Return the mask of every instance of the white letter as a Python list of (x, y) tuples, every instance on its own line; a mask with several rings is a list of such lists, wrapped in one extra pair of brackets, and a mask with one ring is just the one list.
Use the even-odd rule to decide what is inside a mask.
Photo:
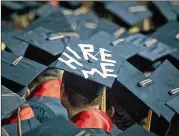
[(89, 60), (88, 56), (97, 61), (98, 59), (89, 52), (94, 52), (94, 48), (93, 45), (89, 44), (78, 44), (79, 48), (80, 47), (83, 54), (85, 60)]
[(113, 74), (108, 74), (114, 72), (114, 69), (108, 69), (105, 67), (110, 66), (114, 67), (115, 65), (111, 63), (100, 63), (103, 73), (104, 76), (107, 77), (117, 77), (117, 75)]
[(57, 59), (62, 62), (63, 62), (71, 68), (74, 69), (76, 69), (76, 67), (71, 64), (73, 62), (77, 64), (78, 65), (83, 67), (83, 65), (79, 62), (73, 58), (65, 52), (63, 53), (61, 53), (69, 59), (67, 60), (65, 60), (60, 57), (60, 58)]
[(92, 68), (91, 71), (82, 70), (83, 76), (84, 74), (85, 79), (89, 77), (88, 74), (90, 75), (94, 75), (95, 72), (102, 76), (104, 78), (106, 78), (106, 76), (97, 69), (96, 68)]
[(116, 61), (112, 60), (106, 59), (106, 57), (112, 57), (112, 55), (110, 54), (105, 53), (105, 51), (108, 52), (112, 52), (105, 49), (101, 48), (100, 47), (101, 60), (102, 61), (108, 62), (111, 63), (116, 63)]
[(81, 59), (81, 57), (73, 50), (68, 46), (65, 48), (72, 53), (77, 59)]

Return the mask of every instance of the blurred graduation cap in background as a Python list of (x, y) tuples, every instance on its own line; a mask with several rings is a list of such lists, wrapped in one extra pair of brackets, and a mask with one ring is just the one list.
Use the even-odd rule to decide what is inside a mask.
[(7, 88), (3, 86), (1, 86), (1, 100), (2, 104), (1, 106), (2, 110), (1, 115), (1, 120), (3, 120), (5, 118), (20, 107), (25, 103), (26, 103), (25, 99), (22, 98), (18, 95)]
[(142, 50), (144, 50), (139, 53), (139, 55), (153, 62), (157, 60), (170, 54), (171, 54), (176, 51), (176, 49), (169, 46), (164, 43), (161, 42), (156, 39), (146, 36), (142, 34), (135, 34), (130, 36), (129, 36), (125, 38), (125, 41), (128, 42), (132, 43), (135, 46)]
[(27, 134), (26, 135), (26, 136), (30, 136), (35, 135), (42, 136), (46, 135), (57, 136), (60, 134), (62, 136), (68, 136), (66, 135), (71, 136), (76, 135), (76, 136), (80, 135), (78, 136), (82, 136), (88, 133), (86, 131), (79, 128), (72, 124), (72, 123), (62, 116), (58, 116), (54, 118), (46, 121), (42, 123), (39, 127), (32, 131)]
[(24, 33), (28, 31), (32, 30), (40, 26), (41, 27), (43, 27), (50, 30), (58, 33), (59, 32), (72, 32), (73, 30), (71, 28), (71, 24), (70, 24), (65, 16), (62, 11), (58, 10), (58, 11), (50, 13), (46, 16), (43, 17), (36, 20), (23, 30), (22, 33)]
[(78, 39), (72, 38), (68, 42), (66, 47), (61, 56), (48, 67), (56, 67), (62, 69), (66, 71), (93, 81), (106, 86), (111, 87), (113, 83), (117, 76), (117, 74), (124, 59), (124, 58), (120, 57), (120, 54), (110, 46), (111, 41), (115, 38), (114, 37), (107, 33), (103, 32), (99, 32), (99, 33), (93, 36), (89, 39), (85, 41), (82, 41)]
[(130, 127), (126, 130), (122, 132), (119, 136), (132, 136), (130, 135), (135, 136), (145, 136), (143, 135), (148, 136), (157, 136), (157, 135), (151, 132), (146, 131), (143, 127), (137, 124), (134, 124), (134, 125)]
[(171, 58), (169, 60), (179, 69), (178, 65), (177, 65), (179, 61), (179, 45), (178, 47), (179, 43), (179, 22), (175, 21), (171, 21), (166, 24), (160, 27), (152, 34), (150, 36), (157, 39), (162, 42), (169, 46), (177, 49), (177, 51), (170, 54)]
[(1, 41), (5, 43), (6, 46), (6, 50), (14, 54), (22, 56), (24, 55), (28, 47), (28, 44), (13, 37), (14, 36), (19, 34), (21, 32), (16, 31), (12, 31), (10, 32), (2, 32), (2, 37)]
[(12, 90), (22, 96), (26, 93), (26, 91), (28, 84), (32, 82), (33, 79), (46, 69), (46, 66), (25, 58), (22, 57), (24, 56), (20, 56), (4, 51), (2, 51), (2, 64), (1, 62), (2, 70), (2, 85), (3, 85), (11, 90)]
[(151, 7), (152, 11), (153, 9), (154, 15), (154, 16), (157, 15), (156, 17), (159, 18), (160, 16), (167, 21), (176, 20), (177, 20), (177, 18), (179, 15), (179, 5), (178, 1), (152, 1), (151, 3), (150, 1)]
[(148, 9), (145, 5), (143, 5), (140, 3), (136, 1), (131, 1), (119, 2), (115, 1), (117, 2), (112, 1), (114, 2), (105, 2), (105, 9), (111, 13), (120, 20), (121, 23), (125, 24), (125, 26), (129, 27), (137, 24), (142, 21), (146, 18), (150, 18), (152, 15), (151, 11), (149, 10)]
[(78, 17), (75, 23), (76, 23), (77, 27), (76, 25), (76, 33), (77, 31), (80, 35), (80, 38), (81, 40), (85, 40), (89, 38), (93, 33), (93, 31), (97, 28), (97, 24), (99, 20), (97, 16), (94, 12), (90, 11), (90, 12), (83, 14), (78, 15)]
[(94, 31), (94, 33), (96, 33), (100, 31), (103, 31), (108, 33), (112, 35), (114, 35), (114, 37), (119, 38), (119, 37), (122, 38), (129, 35), (128, 34), (128, 33), (126, 29), (125, 28), (118, 25), (112, 22), (111, 22), (108, 20), (104, 18), (100, 19), (97, 25), (97, 27)]
[(41, 3), (40, 2), (24, 1), (20, 1), (16, 2), (12, 1), (2, 1), (2, 18), (6, 20), (10, 20), (14, 18), (14, 15), (21, 15), (26, 13), (29, 12), (30, 9), (38, 7)]
[[(165, 60), (166, 56), (167, 56), (177, 51), (177, 49), (169, 46), (163, 42), (156, 38), (151, 38), (153, 37), (146, 36), (142, 34), (136, 34), (128, 36), (123, 40), (126, 42), (132, 43), (130, 44), (133, 46), (134, 46), (140, 50), (140, 52), (135, 56), (128, 61), (131, 63), (140, 70), (143, 71), (148, 71), (154, 70), (160, 65), (163, 60)], [(145, 65), (141, 65), (142, 62)]]
[(42, 5), (38, 8), (35, 10), (35, 15), (39, 18), (47, 16), (51, 14), (52, 13), (57, 12), (61, 12), (61, 11), (60, 7), (51, 5), (49, 4), (44, 4)]

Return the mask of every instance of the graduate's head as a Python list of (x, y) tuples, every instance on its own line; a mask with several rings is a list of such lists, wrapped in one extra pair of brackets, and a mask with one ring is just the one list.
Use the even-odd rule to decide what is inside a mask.
[(48, 69), (47, 69), (44, 71), (31, 82), (28, 86), (28, 87), (31, 91), (35, 89), (38, 85), (44, 82), (46, 82), (50, 80), (57, 80), (55, 79), (60, 80), (62, 80), (62, 71), (60, 69), (56, 68), (50, 68)]
[(63, 84), (61, 87), (61, 100), (64, 107), (69, 108), (86, 108), (99, 107), (101, 103), (102, 97), (102, 93), (105, 88), (103, 85), (97, 83), (90, 80), (84, 78), (80, 76), (75, 75), (68, 72), (65, 72), (62, 80)]

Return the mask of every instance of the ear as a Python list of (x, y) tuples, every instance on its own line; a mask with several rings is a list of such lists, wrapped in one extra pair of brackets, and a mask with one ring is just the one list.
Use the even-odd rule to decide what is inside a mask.
[(111, 118), (114, 116), (115, 112), (115, 108), (112, 106), (106, 111), (108, 116)]

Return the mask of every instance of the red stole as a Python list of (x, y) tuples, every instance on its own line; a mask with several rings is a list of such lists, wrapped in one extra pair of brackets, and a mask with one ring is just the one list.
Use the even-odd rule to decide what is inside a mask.
[(79, 113), (72, 117), (71, 121), (77, 126), (81, 128), (97, 128), (102, 129), (107, 132), (110, 133), (112, 130), (113, 124), (109, 117), (108, 118), (107, 114), (97, 109), (93, 109), (91, 110), (86, 110)]
[(34, 93), (32, 93), (31, 97), (35, 96), (38, 97), (48, 97), (60, 99), (60, 89), (62, 81), (60, 80), (49, 80), (49, 81), (41, 83), (34, 91)]
[[(32, 108), (29, 106), (25, 107), (24, 107), (20, 109), (20, 116), (21, 122), (23, 120), (27, 120), (33, 118), (34, 116), (34, 114)], [(17, 123), (17, 112), (15, 112), (8, 118), (4, 119), (4, 124), (8, 124)]]

